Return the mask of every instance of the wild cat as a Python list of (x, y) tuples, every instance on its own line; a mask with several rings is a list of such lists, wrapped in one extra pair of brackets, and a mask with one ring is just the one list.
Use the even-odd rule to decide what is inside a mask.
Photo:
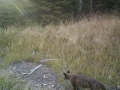
[(68, 80), (70, 80), (71, 83), (73, 87), (73, 90), (79, 90), (79, 87), (86, 88), (90, 88), (90, 90), (101, 90), (99, 89), (103, 90), (107, 90), (106, 89), (102, 83), (97, 80), (93, 78), (81, 75), (73, 74), (70, 73), (70, 71), (68, 71), (65, 73), (64, 71), (63, 75), (64, 73), (64, 78)]

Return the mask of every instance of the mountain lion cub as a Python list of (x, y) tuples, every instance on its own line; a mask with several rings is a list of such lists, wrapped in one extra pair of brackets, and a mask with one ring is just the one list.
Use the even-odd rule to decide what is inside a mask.
[(101, 90), (99, 89), (103, 90), (107, 90), (106, 89), (102, 83), (97, 80), (93, 78), (81, 75), (74, 74), (70, 74), (70, 73), (68, 70), (67, 73), (62, 73), (64, 74), (64, 78), (68, 80), (70, 80), (71, 83), (73, 87), (73, 90), (79, 90), (79, 87), (86, 88), (90, 88), (90, 90)]

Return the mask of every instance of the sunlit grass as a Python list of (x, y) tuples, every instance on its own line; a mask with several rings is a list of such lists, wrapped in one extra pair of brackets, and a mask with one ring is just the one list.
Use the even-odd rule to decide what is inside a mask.
[[(80, 21), (76, 23), (70, 23), (66, 25), (62, 24), (57, 26), (49, 25), (48, 26), (43, 28), (40, 26), (30, 26), (21, 30), (17, 28), (13, 27), (14, 28), (10, 28), (6, 31), (4, 31), (1, 37), (3, 38), (0, 42), (2, 42), (5, 49), (5, 51), (0, 53), (0, 55), (4, 57), (4, 62), (8, 64), (7, 65), (11, 62), (15, 62), (21, 60), (25, 60), (37, 62), (45, 58), (52, 59), (60, 59), (56, 61), (50, 61), (49, 63), (53, 68), (57, 70), (61, 73), (69, 69), (71, 72), (76, 73), (82, 73), (82, 74), (96, 78), (105, 83), (106, 85), (111, 84), (118, 85), (120, 82), (120, 77), (119, 73), (120, 67), (120, 20), (118, 17), (110, 16), (96, 16), (96, 15), (92, 17), (88, 19), (89, 18), (84, 18)], [(4, 39), (4, 44), (3, 42)]]

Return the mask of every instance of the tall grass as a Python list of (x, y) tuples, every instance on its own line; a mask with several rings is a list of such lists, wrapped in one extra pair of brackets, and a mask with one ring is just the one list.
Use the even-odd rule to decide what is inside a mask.
[(71, 70), (71, 72), (77, 73), (81, 73), (98, 79), (107, 84), (117, 85), (120, 84), (120, 31), (120, 18), (113, 16), (108, 16), (110, 15), (104, 16), (95, 15), (93, 16), (88, 18), (84, 18), (78, 22), (76, 23), (61, 24), (57, 26), (51, 25), (49, 25), (43, 28), (44, 27), (38, 26), (30, 26), (21, 30), (17, 28), (13, 27), (14, 28), (10, 28), (6, 31), (3, 31), (3, 32), (0, 37), (2, 38), (0, 41), (3, 46), (4, 46), (5, 50), (6, 51), (0, 53), (0, 55), (4, 57), (4, 61), (7, 65), (11, 62), (16, 62), (16, 61), (24, 59), (30, 61), (38, 62), (43, 59), (46, 58), (54, 59), (58, 59), (60, 60), (50, 62), (50, 64), (54, 69), (58, 70), (62, 73), (65, 70)]

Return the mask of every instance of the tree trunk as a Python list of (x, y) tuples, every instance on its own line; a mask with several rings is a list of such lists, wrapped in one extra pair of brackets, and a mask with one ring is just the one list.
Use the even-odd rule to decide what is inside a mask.
[(82, 0), (79, 0), (79, 6), (78, 11), (81, 12), (82, 8)]
[(90, 10), (92, 10), (92, 0), (90, 0)]

